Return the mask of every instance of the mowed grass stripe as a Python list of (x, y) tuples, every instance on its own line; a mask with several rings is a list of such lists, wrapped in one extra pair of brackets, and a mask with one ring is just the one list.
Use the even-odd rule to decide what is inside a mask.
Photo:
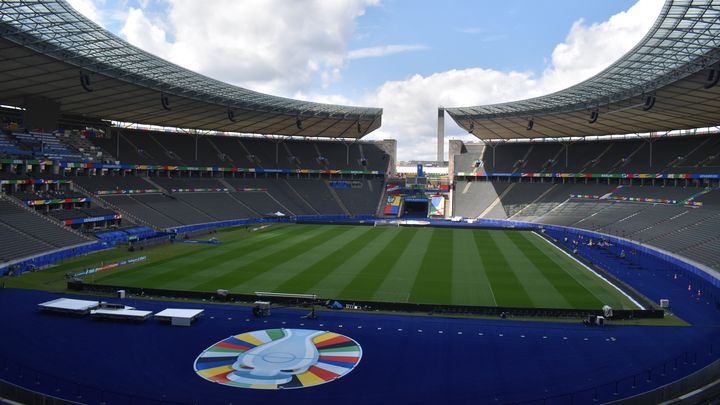
[(499, 247), (499, 252), (503, 255), (510, 266), (511, 271), (515, 273), (517, 278), (524, 288), (533, 303), (533, 307), (550, 308), (566, 308), (571, 307), (569, 303), (563, 296), (545, 276), (541, 270), (528, 258), (523, 250), (519, 248), (509, 236), (513, 231), (507, 232), (496, 232), (491, 234), (491, 236)]
[(637, 307), (630, 302), (628, 298), (623, 295), (603, 280), (575, 261), (569, 258), (550, 242), (546, 240), (541, 236), (535, 234), (531, 234), (526, 237), (542, 252), (551, 260), (552, 260), (560, 266), (572, 277), (587, 290), (591, 293), (601, 302), (614, 308), (631, 309), (637, 309)]
[[(337, 230), (331, 237), (320, 244), (314, 245), (303, 244), (306, 246), (299, 255), (295, 256), (290, 260), (286, 260), (275, 265), (267, 267), (265, 271), (257, 275), (251, 279), (230, 287), (231, 290), (242, 291), (247, 291), (251, 290), (258, 291), (275, 291), (285, 281), (306, 269), (316, 266), (319, 261), (331, 254), (338, 249), (340, 249), (355, 238), (358, 232), (364, 230), (359, 228), (345, 225), (333, 225)], [(302, 292), (295, 289), (288, 290), (281, 292), (294, 293)], [(327, 266), (326, 271), (331, 270)]]
[(375, 228), (367, 226), (355, 228), (353, 232), (354, 238), (346, 242), (343, 246), (326, 256), (316, 263), (278, 285), (275, 290), (281, 292), (294, 291), (308, 293), (313, 293), (313, 287), (331, 273), (342, 269), (344, 265), (354, 254), (363, 249), (375, 239), (380, 234), (377, 232), (373, 232)]
[(495, 297), (474, 240), (474, 231), (459, 229), (454, 229), (453, 234), (452, 288), (452, 303), (459, 305), (467, 305), (496, 306)]
[[(236, 260), (242, 260), (245, 252), (256, 251), (263, 246), (271, 246), (270, 240), (276, 241), (292, 237), (302, 233), (302, 229), (292, 226), (278, 229), (272, 234), (252, 234), (239, 230), (232, 235), (228, 235), (229, 243), (212, 246), (208, 245), (203, 255), (182, 254), (165, 261), (148, 263), (145, 267), (128, 274), (125, 284), (130, 283), (139, 284), (146, 286), (173, 289), (189, 289), (193, 279), (200, 280), (207, 280), (203, 273), (207, 271), (217, 271), (218, 266), (225, 262), (232, 262)], [(237, 237), (244, 237), (238, 241)], [(177, 246), (185, 246), (183, 243)]]
[(312, 287), (312, 292), (324, 297), (336, 297), (341, 298), (341, 292), (379, 253), (383, 249), (401, 232), (401, 228), (394, 228), (383, 227), (379, 228), (373, 228), (371, 232), (376, 236), (364, 247), (358, 250), (339, 267), (330, 272), (321, 280)]
[(417, 231), (417, 228), (404, 229), (400, 228), (394, 236), (377, 254), (370, 262), (366, 264), (342, 290), (340, 294), (340, 298), (349, 298), (361, 300), (371, 300), (377, 290), (389, 273), (389, 269), (396, 264)]
[(430, 248), (430, 243), (432, 232), (416, 232), (409, 244), (410, 248), (404, 250), (396, 262), (389, 271), (388, 275), (373, 296), (373, 300), (389, 302), (409, 302), (410, 291), (416, 279), (418, 270), (420, 268), (424, 255), (418, 253)]
[(506, 235), (514, 243), (553, 286), (558, 293), (569, 303), (571, 308), (581, 308), (588, 309), (599, 308), (603, 305), (593, 294), (571, 276), (560, 266), (552, 260), (540, 249), (529, 240), (527, 236), (533, 236), (527, 233), (521, 233), (511, 232)]
[(153, 254), (148, 254), (148, 261), (142, 263), (130, 271), (123, 271), (112, 274), (102, 280), (104, 284), (133, 285), (141, 285), (145, 287), (172, 288), (187, 289), (185, 280), (198, 275), (207, 268), (201, 264), (209, 263), (216, 265), (224, 261), (231, 261), (243, 255), (237, 251), (243, 252), (254, 251), (283, 239), (301, 234), (305, 231), (299, 226), (279, 226), (255, 233), (250, 233), (240, 230), (229, 233), (221, 234), (222, 245), (200, 245), (176, 244), (170, 247), (187, 249), (184, 253), (160, 260), (153, 260)]
[(432, 230), (432, 234), (430, 244), (431, 249), (425, 249), (423, 259), (416, 278), (410, 293), (410, 301), (422, 303), (446, 303), (451, 302), (452, 296), (452, 276), (453, 248), (452, 229), (437, 228)]
[[(254, 260), (246, 260), (232, 266), (224, 268), (220, 274), (212, 274), (213, 267), (208, 270), (206, 281), (189, 287), (194, 290), (207, 291), (234, 286), (251, 279), (259, 274), (276, 265), (285, 261), (291, 260), (313, 246), (320, 245), (344, 230), (340, 227), (328, 226), (309, 226), (303, 225), (305, 232), (292, 238), (281, 241), (277, 241), (260, 250), (261, 254), (249, 254)], [(243, 293), (247, 291), (235, 291)]]
[(499, 248), (495, 241), (491, 236), (492, 231), (482, 230), (473, 231), (474, 235), (475, 244), (488, 279), (495, 294), (495, 298), (498, 306), (527, 307), (533, 307), (533, 303), (524, 287), (520, 282), (503, 255), (499, 254)]

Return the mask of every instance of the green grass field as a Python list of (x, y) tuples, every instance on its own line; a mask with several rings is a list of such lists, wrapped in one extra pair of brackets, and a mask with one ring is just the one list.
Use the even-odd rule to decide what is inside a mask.
[(237, 293), (268, 291), (292, 293), (313, 293), (325, 298), (467, 305), (599, 309), (604, 303), (616, 308), (635, 308), (633, 304), (615, 289), (566, 256), (538, 235), (516, 231), (348, 226), (332, 225), (282, 225), (255, 232), (239, 229), (222, 231), (214, 235), (224, 243), (216, 245), (172, 244), (130, 253), (125, 249), (116, 249), (71, 260), (47, 272), (56, 276), (124, 258), (147, 255), (146, 261), (86, 277), (86, 281), (104, 284), (152, 288), (211, 291), (221, 288)]

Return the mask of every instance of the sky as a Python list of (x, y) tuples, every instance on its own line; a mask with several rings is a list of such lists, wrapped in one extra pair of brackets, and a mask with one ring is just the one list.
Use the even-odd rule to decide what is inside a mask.
[[(663, 5), (663, 0), (614, 0), (592, 1), (562, 0), (433, 0), (68, 0), (71, 5), (93, 21), (136, 46), (186, 68), (229, 83), (264, 93), (312, 101), (384, 108), (383, 125), (364, 139), (397, 139), (399, 160), (435, 160), (437, 108), (488, 104), (530, 98), (557, 91), (580, 82), (601, 71), (636, 45), (653, 25)], [(446, 116), (446, 139), (474, 139)]]

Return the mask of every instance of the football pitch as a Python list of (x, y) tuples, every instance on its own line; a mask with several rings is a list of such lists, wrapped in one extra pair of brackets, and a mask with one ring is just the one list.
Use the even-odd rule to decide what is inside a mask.
[[(226, 289), (233, 293), (253, 293), (257, 291), (316, 294), (327, 299), (466, 305), (552, 308), (598, 309), (607, 304), (617, 309), (634, 309), (632, 302), (613, 287), (536, 234), (520, 231), (326, 225), (274, 225), (254, 232), (244, 229), (223, 230), (214, 235), (224, 243), (217, 245), (177, 243), (132, 253), (119, 249), (103, 254), (104, 261), (146, 255), (148, 260), (86, 277), (84, 281), (109, 285), (180, 290), (211, 291)], [(92, 254), (75, 266), (90, 264)]]

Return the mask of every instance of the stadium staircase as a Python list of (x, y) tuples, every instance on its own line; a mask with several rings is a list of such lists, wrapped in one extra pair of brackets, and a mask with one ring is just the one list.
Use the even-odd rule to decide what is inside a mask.
[(514, 183), (509, 186), (481, 213), (480, 214), (477, 218), (483, 218), (491, 212), (492, 212), (495, 207), (500, 204), (501, 204), (502, 198), (508, 194), (514, 187), (517, 183)]
[(283, 181), (287, 186), (294, 194), (297, 198), (313, 211), (315, 215), (320, 215), (320, 213), (299, 193), (297, 191), (286, 179), (282, 179), (282, 183)]
[(168, 190), (157, 183), (147, 176), (143, 176), (139, 178), (141, 178), (145, 181), (151, 185), (156, 189), (161, 191), (161, 193), (166, 194), (168, 194)]
[(328, 164), (329, 162), (325, 162), (321, 161), (320, 157), (324, 156), (321, 152), (317, 143), (313, 142), (312, 145), (315, 151), (317, 158), (318, 163), (322, 165), (324, 169), (329, 169)]
[(159, 230), (159, 228), (148, 222), (134, 215), (102, 198), (98, 196), (95, 196), (87, 190), (75, 182), (72, 182), (72, 188), (73, 190), (84, 194), (88, 196), (93, 196), (93, 203), (98, 205), (103, 208), (110, 209), (122, 215), (122, 219), (126, 219), (130, 222), (137, 225), (143, 225), (151, 228), (157, 231)]
[(207, 212), (204, 210), (188, 202), (175, 197), (171, 194), (166, 195), (175, 200), (179, 203), (189, 208), (202, 215), (206, 216), (211, 219), (215, 221), (217, 221), (221, 220), (221, 219), (217, 217), (211, 212)]
[(238, 190), (223, 178), (221, 177), (216, 177), (215, 180), (216, 180), (223, 185), (224, 188), (231, 192), (235, 192)]
[[(260, 217), (264, 216), (256, 210), (251, 207), (243, 202), (243, 201), (237, 198), (234, 193), (228, 193), (229, 196), (239, 204), (247, 209), (259, 217)], [(271, 195), (270, 198), (271, 198), (277, 202)], [(278, 204), (282, 206), (283, 205), (278, 202)]]
[(219, 159), (223, 162), (227, 162), (233, 165), (234, 161), (230, 155), (226, 153), (221, 151), (217, 146), (211, 139), (213, 137), (205, 137), (205, 139), (216, 152), (217, 155)]
[(524, 206), (518, 211), (512, 215), (507, 219), (512, 219), (521, 216), (520, 214), (524, 211), (529, 207), (534, 207), (537, 202), (541, 201), (544, 197), (550, 193), (556, 188), (558, 184), (553, 184), (553, 185), (543, 192), (541, 195), (536, 198), (530, 203)]
[(376, 217), (380, 217), (384, 216), (384, 210), (387, 200), (387, 177), (384, 177), (382, 184), (382, 192), (379, 200), (377, 206), (375, 213)]
[(327, 180), (323, 180), (323, 182), (328, 189), (330, 194), (341, 209), (345, 215), (351, 215), (350, 211), (349, 211), (335, 191), (332, 187), (330, 187), (329, 183)]
[(610, 143), (609, 143), (607, 147), (598, 155), (594, 158), (589, 161), (586, 162), (582, 167), (582, 171), (588, 171), (588, 169), (590, 169), (594, 167), (602, 160), (603, 156), (607, 154), (614, 144)]

